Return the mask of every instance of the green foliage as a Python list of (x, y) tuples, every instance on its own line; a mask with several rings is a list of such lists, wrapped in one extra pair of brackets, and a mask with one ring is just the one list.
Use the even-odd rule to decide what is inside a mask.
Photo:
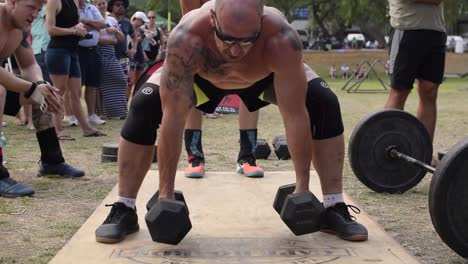
[(180, 7), (179, 0), (147, 0), (146, 5), (147, 11), (152, 10), (161, 15), (167, 17), (168, 15), (168, 11), (170, 11), (171, 15), (171, 21), (176, 22), (178, 22), (182, 16)]

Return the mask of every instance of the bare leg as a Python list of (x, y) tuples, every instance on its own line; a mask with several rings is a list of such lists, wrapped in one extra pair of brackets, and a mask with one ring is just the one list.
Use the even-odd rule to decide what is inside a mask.
[(32, 106), (30, 105), (25, 105), (23, 106), (24, 112), (25, 120), (27, 123), (27, 128), (31, 130), (34, 130), (34, 127), (32, 117)]
[(239, 129), (257, 129), (258, 122), (259, 116), (259, 111), (250, 112), (242, 101), (241, 101), (239, 109), (239, 121), (238, 119), (239, 125)]
[(72, 113), (76, 116), (84, 135), (88, 135), (97, 131), (96, 129), (90, 126), (87, 119), (84, 114), (80, 99), (81, 79), (72, 77), (68, 79), (68, 83), (69, 89), (67, 92), (69, 93), (70, 103)]
[[(54, 85), (54, 86), (60, 90), (60, 95), (63, 96), (64, 100), (63, 104), (66, 105), (67, 102), (66, 97), (68, 77), (67, 75), (60, 75), (50, 74), (50, 78)], [(59, 137), (64, 133), (64, 129), (61, 123), (61, 118), (62, 118), (61, 114), (54, 114), (54, 119), (53, 121), (57, 136)]]
[(404, 106), (407, 98), (410, 92), (410, 90), (404, 89), (398, 89), (400, 90), (395, 89), (391, 89), (385, 105), (386, 110), (387, 109), (397, 109), (404, 110)]
[(154, 146), (148, 145), (138, 145), (121, 138), (120, 140), (118, 152), (119, 188), (118, 195), (123, 197), (136, 198), (142, 183), (151, 165), (154, 151)]
[(343, 185), (343, 176), (344, 150), (344, 139), (343, 135), (339, 135), (339, 136), (327, 139), (319, 140), (312, 140), (312, 161), (320, 179), (322, 191), (324, 195), (342, 193)]
[(94, 114), (94, 108), (96, 100), (95, 95), (95, 93), (96, 87), (88, 86), (86, 86), (85, 91), (85, 100), (87, 108), (87, 112), (88, 116), (90, 116)]
[[(6, 88), (2, 85), (0, 85), (0, 119), (0, 129), (1, 131), (2, 127), (1, 125), (3, 121), (3, 115), (5, 104), (6, 96), (7, 92)], [(0, 166), (1, 164), (1, 159), (0, 161)]]
[(129, 82), (128, 80), (127, 93), (127, 100), (129, 99), (131, 95), (131, 91), (132, 91), (135, 80), (135, 71), (131, 70), (128, 73), (128, 78)]
[(439, 85), (425, 80), (419, 80), (418, 82), (419, 104), (418, 103), (417, 115), (418, 119), (423, 123), (428, 131), (432, 141), (433, 141), (437, 117), (437, 105), (436, 105), (438, 89)]
[(185, 129), (200, 129), (201, 131), (202, 125), (202, 112), (199, 110), (195, 108), (193, 108), (190, 112), (185, 124)]

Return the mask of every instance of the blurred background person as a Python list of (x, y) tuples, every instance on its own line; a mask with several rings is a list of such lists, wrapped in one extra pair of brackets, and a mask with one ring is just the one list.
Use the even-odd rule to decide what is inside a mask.
[(88, 34), (86, 38), (79, 41), (78, 46), (78, 54), (80, 66), (82, 84), (85, 85), (85, 101), (87, 106), (88, 122), (94, 125), (102, 125), (106, 123), (105, 121), (100, 119), (94, 112), (95, 107), (95, 95), (101, 76), (100, 72), (101, 70), (101, 54), (97, 48), (99, 36), (99, 30), (105, 28), (106, 24), (103, 17), (95, 6), (87, 3), (85, 0), (79, 0), (79, 4), (80, 22), (84, 25), (88, 32)]
[[(52, 83), (60, 90), (60, 94), (66, 96), (69, 101), (71, 113), (75, 115), (79, 123), (85, 137), (96, 136), (105, 136), (105, 134), (90, 126), (87, 119), (84, 114), (80, 99), (81, 91), (81, 75), (77, 51), (78, 41), (86, 36), (87, 31), (84, 25), (79, 22), (78, 2), (71, 0), (48, 0), (46, 7), (46, 24), (47, 30), (51, 38), (46, 53), (46, 63)], [(61, 124), (61, 115), (55, 115), (55, 125), (59, 139), (64, 134), (64, 130)]]
[(127, 114), (127, 103), (126, 99), (127, 83), (127, 78), (121, 66), (119, 61), (115, 55), (115, 51), (114, 47), (118, 42), (124, 40), (124, 35), (121, 31), (118, 23), (116, 19), (106, 14), (107, 6), (106, 0), (96, 0), (96, 6), (106, 22), (106, 28), (100, 30), (98, 50), (101, 54), (101, 79), (98, 91), (99, 91), (100, 104), (102, 108), (102, 113), (105, 118), (115, 118), (124, 119)]
[(130, 50), (136, 50), (132, 57), (130, 57), (129, 79), (129, 83), (131, 84), (129, 92), (133, 91), (133, 87), (138, 79), (142, 76), (143, 72), (145, 69), (145, 56), (143, 50), (142, 42), (145, 37), (145, 31), (143, 27), (144, 24), (149, 22), (149, 21), (145, 13), (140, 11), (138, 11), (131, 17), (131, 21), (136, 39), (136, 42), (131, 42), (129, 46)]

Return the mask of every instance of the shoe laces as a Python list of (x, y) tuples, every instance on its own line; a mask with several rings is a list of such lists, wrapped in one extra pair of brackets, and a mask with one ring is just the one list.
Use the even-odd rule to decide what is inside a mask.
[(352, 221), (356, 221), (356, 217), (355, 217), (349, 213), (348, 208), (352, 211), (357, 214), (361, 214), (361, 210), (357, 207), (353, 205), (347, 205), (344, 203), (337, 203), (335, 206), (331, 207), (333, 209), (338, 212), (345, 217), (346, 220)]
[(115, 204), (107, 204), (104, 206), (108, 207), (112, 207), (111, 210), (111, 211), (105, 220), (103, 224), (116, 223), (125, 213), (125, 211), (123, 207), (121, 207), (126, 205), (120, 205), (117, 203), (113, 203)]

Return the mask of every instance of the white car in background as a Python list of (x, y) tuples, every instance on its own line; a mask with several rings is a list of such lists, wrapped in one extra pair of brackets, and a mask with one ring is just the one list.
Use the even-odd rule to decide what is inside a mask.
[(356, 39), (358, 43), (358, 47), (361, 48), (365, 46), (366, 40), (363, 34), (361, 33), (349, 33), (346, 37), (346, 42), (350, 44), (348, 45), (351, 45), (351, 43), (354, 38)]
[(461, 36), (453, 35), (448, 35), (447, 38), (446, 47), (448, 51), (451, 51), (457, 53), (462, 53), (466, 51), (466, 44), (464, 40)]

